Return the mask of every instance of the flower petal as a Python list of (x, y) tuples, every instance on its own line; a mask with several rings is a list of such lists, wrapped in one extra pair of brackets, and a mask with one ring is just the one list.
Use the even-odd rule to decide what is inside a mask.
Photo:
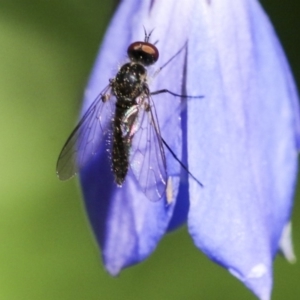
[(198, 2), (189, 41), (187, 88), (189, 94), (203, 93), (206, 97), (201, 101), (188, 101), (188, 155), (190, 171), (203, 182), (205, 188), (201, 189), (190, 179), (190, 208), (188, 220), (189, 230), (197, 246), (212, 259), (227, 268), (257, 295), (261, 299), (269, 299), (272, 285), (272, 261), (278, 249), (279, 240), (284, 226), (290, 217), (297, 170), (297, 157), (296, 140), (299, 136), (299, 111), (296, 93), (284, 55), (271, 26), (257, 1), (244, 0), (232, 5), (231, 0)]
[(293, 248), (292, 237), (291, 238), (292, 232), (292, 226), (291, 222), (288, 222), (285, 226), (282, 232), (279, 245), (280, 246), (280, 250), (286, 259), (291, 263), (295, 263), (297, 259), (296, 258)]
[(97, 239), (102, 249), (102, 254), (105, 265), (108, 271), (113, 275), (117, 275), (121, 269), (145, 259), (154, 249), (160, 237), (164, 234), (174, 206), (174, 204), (166, 206), (164, 201), (154, 202), (149, 201), (146, 197), (137, 187), (135, 180), (129, 177), (121, 188), (116, 188), (112, 176), (103, 177), (103, 172), (109, 171), (109, 165), (104, 166), (100, 158), (97, 158), (93, 164), (89, 166), (81, 172), (81, 180), (87, 211)]
[[(155, 248), (159, 240), (166, 231), (176, 205), (176, 197), (179, 185), (180, 166), (168, 151), (166, 154), (168, 173), (171, 177), (169, 188), (169, 205), (163, 200), (155, 203), (150, 201), (139, 189), (133, 176), (128, 174), (122, 188), (117, 188), (115, 184), (107, 157), (106, 146), (102, 145), (101, 151), (81, 172), (80, 177), (87, 210), (94, 231), (102, 250), (103, 260), (108, 271), (113, 275), (118, 274), (121, 269), (145, 259)], [(129, 0), (123, 2), (117, 12), (108, 31), (90, 79), (86, 92), (83, 110), (83, 114), (97, 95), (108, 83), (108, 79), (116, 75), (116, 63), (122, 61), (125, 56), (127, 47), (131, 42), (144, 39), (143, 25), (147, 28), (148, 32), (155, 27), (152, 38), (159, 37), (160, 60), (150, 73), (154, 74), (157, 69), (166, 62), (187, 42), (187, 29), (178, 31), (177, 38), (167, 43), (162, 42), (169, 37), (171, 24), (165, 21), (164, 15), (167, 11), (155, 4), (151, 7), (153, 14), (149, 14), (151, 3)], [(181, 157), (181, 139), (180, 100), (168, 94), (153, 96), (162, 134), (169, 145), (177, 155)], [(168, 88), (178, 94), (182, 89), (180, 79), (184, 73), (184, 51), (175, 61), (158, 74), (159, 80), (154, 79), (150, 87), (152, 91)], [(187, 210), (182, 218), (174, 218), (173, 226), (177, 226), (186, 218)], [(180, 14), (181, 9), (178, 3), (173, 9), (173, 13)], [(179, 24), (174, 19), (175, 27), (180, 28)], [(165, 9), (169, 9), (169, 6), (165, 5)], [(176, 87), (171, 85), (176, 82)]]

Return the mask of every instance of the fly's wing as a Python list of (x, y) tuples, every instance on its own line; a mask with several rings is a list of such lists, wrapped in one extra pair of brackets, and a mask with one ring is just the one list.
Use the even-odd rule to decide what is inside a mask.
[(91, 105), (69, 137), (62, 149), (57, 162), (57, 174), (60, 180), (66, 180), (74, 176), (88, 161), (92, 156), (96, 154), (99, 149), (99, 145), (103, 142), (105, 136), (110, 129), (115, 105), (115, 97), (110, 95), (110, 85), (108, 85), (98, 96)]
[(153, 105), (150, 97), (143, 99), (142, 100), (136, 119), (134, 123), (135, 128), (135, 132), (132, 138), (130, 154), (130, 162), (131, 168), (142, 190), (150, 201), (159, 201), (165, 194), (167, 181), (166, 162), (162, 139), (161, 137), (155, 109)]

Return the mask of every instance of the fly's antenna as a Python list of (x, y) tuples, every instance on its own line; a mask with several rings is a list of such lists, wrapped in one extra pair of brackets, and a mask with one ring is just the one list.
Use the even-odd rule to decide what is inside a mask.
[(149, 33), (149, 35), (147, 32), (145, 28), (145, 26), (143, 26), (144, 30), (145, 37), (144, 42), (149, 42), (150, 37), (152, 33), (154, 31), (154, 27)]

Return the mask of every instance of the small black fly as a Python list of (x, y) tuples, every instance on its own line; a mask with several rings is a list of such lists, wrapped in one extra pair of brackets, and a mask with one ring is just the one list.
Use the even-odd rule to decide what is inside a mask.
[[(200, 182), (189, 172), (161, 136), (154, 105), (151, 95), (166, 93), (179, 97), (188, 98), (200, 98), (204, 96), (190, 96), (176, 94), (166, 89), (150, 92), (147, 82), (147, 67), (154, 64), (159, 59), (159, 52), (155, 45), (149, 42), (150, 34), (145, 33), (145, 40), (135, 42), (129, 45), (127, 52), (130, 62), (124, 64), (113, 79), (109, 79), (109, 84), (99, 95), (91, 105), (67, 140), (59, 156), (57, 163), (57, 172), (59, 179), (66, 180), (74, 176), (98, 151), (101, 144), (109, 132), (112, 146), (111, 153), (111, 164), (116, 184), (121, 187), (124, 182), (130, 167), (142, 190), (151, 201), (157, 201), (165, 195), (167, 184), (167, 175), (164, 145), (185, 170), (202, 186)], [(183, 47), (156, 72), (157, 73), (161, 70), (183, 50)]]

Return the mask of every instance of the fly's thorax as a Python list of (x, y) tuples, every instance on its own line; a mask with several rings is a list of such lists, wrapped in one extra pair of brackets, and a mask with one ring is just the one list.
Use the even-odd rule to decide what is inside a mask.
[(132, 63), (127, 63), (121, 67), (114, 80), (112, 83), (112, 88), (115, 95), (118, 100), (130, 101), (131, 102), (138, 97), (144, 92), (147, 87), (146, 80), (147, 76), (147, 72), (144, 66), (138, 63), (130, 62)]

